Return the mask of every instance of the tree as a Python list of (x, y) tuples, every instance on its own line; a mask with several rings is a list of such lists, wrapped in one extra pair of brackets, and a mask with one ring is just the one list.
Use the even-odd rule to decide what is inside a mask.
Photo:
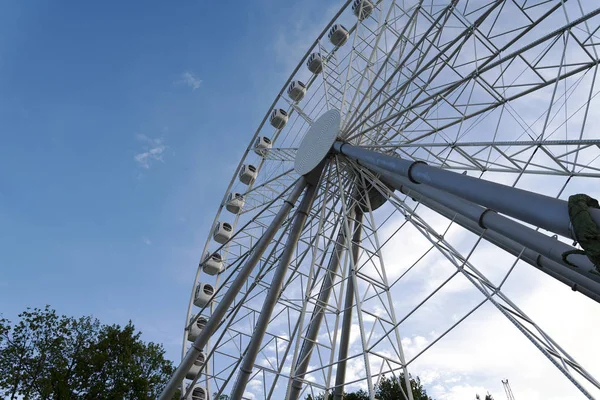
[(131, 321), (124, 327), (117, 325), (103, 325), (96, 319), (89, 317), (75, 318), (57, 315), (50, 307), (43, 309), (26, 310), (19, 315), (19, 322), (12, 326), (6, 318), (0, 318), (0, 396), (13, 400), (17, 398), (36, 399), (94, 399), (103, 398), (126, 399), (153, 399), (158, 396), (174, 370), (171, 362), (164, 358), (164, 350), (161, 345), (143, 342)]
[[(406, 400), (407, 398), (404, 394), (406, 391), (406, 385), (402, 374), (398, 377), (394, 376), (390, 378), (382, 376), (379, 382), (375, 387), (375, 397), (380, 400)], [(434, 400), (428, 396), (420, 381), (419, 377), (414, 378), (410, 378), (411, 389), (414, 400)], [(355, 392), (349, 393), (344, 393), (344, 400), (369, 400), (369, 394), (362, 389)], [(305, 400), (326, 400), (329, 398), (324, 394), (320, 394), (313, 398), (310, 394), (307, 396)]]
[[(404, 400), (408, 398), (403, 394), (408, 392), (403, 373), (399, 377), (393, 376), (389, 379), (384, 376), (381, 379), (376, 389), (376, 397), (381, 400)], [(420, 381), (420, 377), (413, 378), (409, 378), (411, 389), (414, 400), (433, 400), (427, 395), (426, 391)]]

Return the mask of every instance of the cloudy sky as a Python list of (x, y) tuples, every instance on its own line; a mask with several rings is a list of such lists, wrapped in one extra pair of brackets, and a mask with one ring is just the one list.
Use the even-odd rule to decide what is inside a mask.
[[(66, 315), (94, 315), (107, 324), (133, 321), (147, 340), (163, 343), (171, 360), (179, 360), (182, 328), (194, 272), (216, 209), (247, 143), (279, 88), (313, 40), (342, 3), (308, 0), (292, 6), (273, 0), (249, 2), (187, 2), (176, 5), (157, 2), (109, 2), (80, 4), (42, 1), (0, 3), (0, 175), (0, 313), (12, 320), (23, 308), (50, 305)], [(509, 378), (517, 399), (579, 399), (584, 397), (500, 314), (487, 303), (436, 345), (436, 351), (418, 358), (411, 370), (420, 376), (429, 392), (435, 399), (462, 400), (490, 391), (497, 400), (504, 398), (500, 379)], [(508, 295), (590, 372), (600, 377), (600, 349), (591, 339), (600, 329), (599, 305), (520, 263), (506, 288)], [(478, 296), (459, 277), (446, 291), (432, 299), (428, 310), (441, 321), (454, 321)], [(402, 342), (408, 356), (415, 355), (440, 334), (427, 320), (408, 321)], [(482, 247), (472, 262), (498, 277), (512, 261)], [(418, 269), (409, 279), (415, 299), (431, 290), (438, 278)], [(423, 240), (408, 244), (414, 253), (385, 250), (391, 259), (420, 255)], [(350, 365), (350, 377), (363, 367), (358, 363)], [(394, 304), (401, 311), (411, 303)]]

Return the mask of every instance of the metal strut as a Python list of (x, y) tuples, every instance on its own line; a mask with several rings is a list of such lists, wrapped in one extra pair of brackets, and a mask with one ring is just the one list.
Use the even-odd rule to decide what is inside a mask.
[[(452, 194), (474, 203), (491, 209), (571, 239), (576, 239), (573, 234), (566, 201), (485, 180), (459, 174), (439, 168), (430, 166), (421, 161), (406, 160), (386, 154), (357, 147), (341, 142), (334, 142), (333, 149), (337, 152), (357, 161), (362, 164), (367, 163), (371, 166), (375, 166), (407, 178), (412, 182), (426, 184), (432, 187)], [(600, 209), (590, 209), (590, 213), (596, 225), (600, 227)]]
[[(346, 363), (348, 356), (349, 343), (355, 292), (354, 287), (353, 273), (352, 268), (348, 268), (348, 275), (341, 332), (335, 386), (333, 396), (333, 400), (342, 400), (344, 388), (346, 371)], [(354, 230), (352, 240), (352, 250), (351, 248), (352, 261), (351, 266), (357, 264), (359, 254), (362, 235), (362, 224), (363, 212), (359, 206), (355, 206), (354, 210), (355, 216)]]
[(573, 290), (581, 293), (595, 301), (600, 302), (600, 283), (596, 282), (565, 266), (554, 261), (491, 229), (482, 227), (478, 222), (474, 221), (430, 198), (400, 183), (389, 173), (378, 168), (373, 168), (373, 172), (380, 173), (381, 177), (401, 192), (409, 196), (475, 234), (480, 235), (489, 242), (517, 257), (538, 269), (542, 272), (567, 285)]
[[(557, 267), (556, 272), (593, 291), (596, 296), (600, 295), (600, 276), (595, 272), (595, 268), (588, 258), (582, 255), (571, 255), (570, 257), (579, 268), (571, 267), (563, 261), (562, 256), (564, 252), (574, 250), (574, 248), (563, 242), (523, 225), (518, 222), (487, 209), (452, 195), (423, 184), (414, 184), (407, 179), (390, 173), (380, 168), (371, 165), (367, 162), (367, 167), (371, 168), (373, 172), (378, 173), (395, 188), (404, 192), (408, 189), (420, 195), (421, 199), (428, 198), (442, 205), (476, 223), (482, 230), (489, 229), (517, 243), (521, 250), (525, 247), (553, 261), (552, 267)], [(589, 285), (590, 280), (594, 281), (595, 285)]]
[(309, 185), (297, 210), (282, 254), (278, 265), (272, 280), (253, 333), (242, 362), (238, 376), (230, 395), (231, 400), (241, 400), (250, 376), (252, 372), (257, 356), (274, 308), (280, 295), (282, 286), (284, 280), (306, 220), (316, 194), (318, 185)]
[(334, 250), (331, 256), (323, 282), (311, 317), (309, 326), (301, 348), (296, 366), (292, 373), (288, 390), (287, 400), (297, 400), (301, 393), (303, 382), (310, 360), (312, 353), (325, 312), (338, 270), (342, 252), (344, 248), (345, 238), (343, 227), (340, 227)]
[(248, 258), (246, 262), (239, 272), (228, 290), (215, 308), (205, 327), (200, 333), (179, 365), (160, 396), (158, 400), (171, 400), (178, 386), (183, 380), (185, 376), (212, 335), (217, 329), (230, 306), (245, 283), (268, 246), (272, 241), (274, 236), (281, 226), (283, 222), (307, 185), (306, 179), (301, 177), (269, 226), (265, 231), (259, 240), (253, 252)]

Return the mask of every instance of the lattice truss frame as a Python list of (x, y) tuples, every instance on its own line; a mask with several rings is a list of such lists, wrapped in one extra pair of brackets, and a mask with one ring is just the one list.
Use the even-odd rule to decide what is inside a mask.
[[(217, 291), (212, 304), (199, 311), (189, 302), (186, 329), (198, 315), (211, 313), (279, 209), (298, 177), (292, 168), (298, 145), (312, 121), (328, 109), (340, 109), (343, 116), (341, 138), (352, 145), (558, 197), (587, 188), (589, 180), (600, 177), (600, 140), (594, 130), (594, 107), (599, 105), (597, 78), (600, 37), (600, 12), (591, 2), (571, 1), (378, 1), (369, 17), (361, 21), (351, 13), (349, 0), (317, 39), (283, 87), (272, 106), (285, 108), (291, 118), (283, 129), (273, 129), (267, 123), (269, 110), (242, 158), (214, 221), (230, 219), (236, 233), (228, 243), (217, 246), (209, 236), (202, 253), (221, 252), (227, 270), (215, 278)], [(466, 231), (447, 219), (433, 214), (422, 205), (388, 187), (368, 169), (338, 154), (328, 160), (318, 184), (318, 193), (301, 236), (264, 339), (248, 387), (257, 398), (279, 398), (293, 375), (315, 306), (323, 306), (324, 317), (304, 381), (302, 396), (331, 390), (335, 376), (344, 293), (349, 278), (354, 281), (353, 330), (357, 335), (346, 364), (363, 366), (345, 384), (365, 387), (371, 394), (382, 376), (399, 376), (479, 308), (494, 307), (588, 397), (600, 384), (501, 290), (521, 262), (519, 257), (500, 256), (506, 266), (500, 279), (489, 278), (473, 261), (484, 246), (482, 237)], [(227, 394), (253, 330), (289, 230), (292, 212), (259, 262), (205, 350), (209, 360), (196, 379), (205, 384), (212, 393)], [(415, 328), (411, 321), (434, 298), (458, 279), (470, 283), (474, 293), (456, 321), (416, 354), (405, 354), (401, 335)], [(438, 264), (448, 273), (423, 297), (399, 306), (398, 293), (415, 270)], [(389, 261), (389, 248), (400, 245), (406, 235), (418, 235), (426, 246), (419, 258)], [(344, 248), (328, 304), (319, 304), (318, 298), (336, 243)], [(355, 208), (365, 209), (359, 258), (355, 262), (350, 255)], [(336, 22), (350, 27), (348, 43), (336, 48), (327, 41), (326, 32)], [(303, 79), (308, 89), (307, 97), (297, 104), (284, 93), (291, 79)], [(228, 193), (243, 193), (246, 201), (242, 212), (232, 217), (223, 211)], [(236, 179), (242, 164), (256, 164), (260, 173), (255, 183), (245, 186)], [(322, 74), (310, 74), (302, 65), (310, 52), (320, 51), (324, 61)], [(272, 138), (274, 146), (255, 155), (255, 138), (263, 135)], [(370, 194), (376, 192), (389, 199), (382, 208), (372, 212)], [(200, 267), (193, 283), (207, 280)]]

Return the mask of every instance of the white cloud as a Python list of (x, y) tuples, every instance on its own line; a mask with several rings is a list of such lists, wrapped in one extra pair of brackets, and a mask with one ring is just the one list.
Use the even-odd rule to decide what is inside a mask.
[(154, 161), (158, 161), (162, 162), (164, 153), (167, 148), (162, 138), (151, 138), (145, 135), (141, 134), (136, 134), (136, 139), (143, 144), (142, 150), (143, 151), (134, 155), (134, 159), (142, 168), (149, 169), (151, 165)]
[(175, 83), (184, 84), (189, 87), (194, 91), (199, 88), (201, 84), (203, 81), (200, 79), (193, 73), (189, 71), (186, 71), (181, 74), (181, 79)]
[(250, 392), (244, 392), (243, 395), (243, 399), (247, 399), (252, 400), (256, 399), (256, 395), (254, 393)]
[(152, 244), (151, 240), (147, 237), (143, 236), (145, 237), (142, 237), (142, 239), (143, 243), (147, 245), (151, 245)]

